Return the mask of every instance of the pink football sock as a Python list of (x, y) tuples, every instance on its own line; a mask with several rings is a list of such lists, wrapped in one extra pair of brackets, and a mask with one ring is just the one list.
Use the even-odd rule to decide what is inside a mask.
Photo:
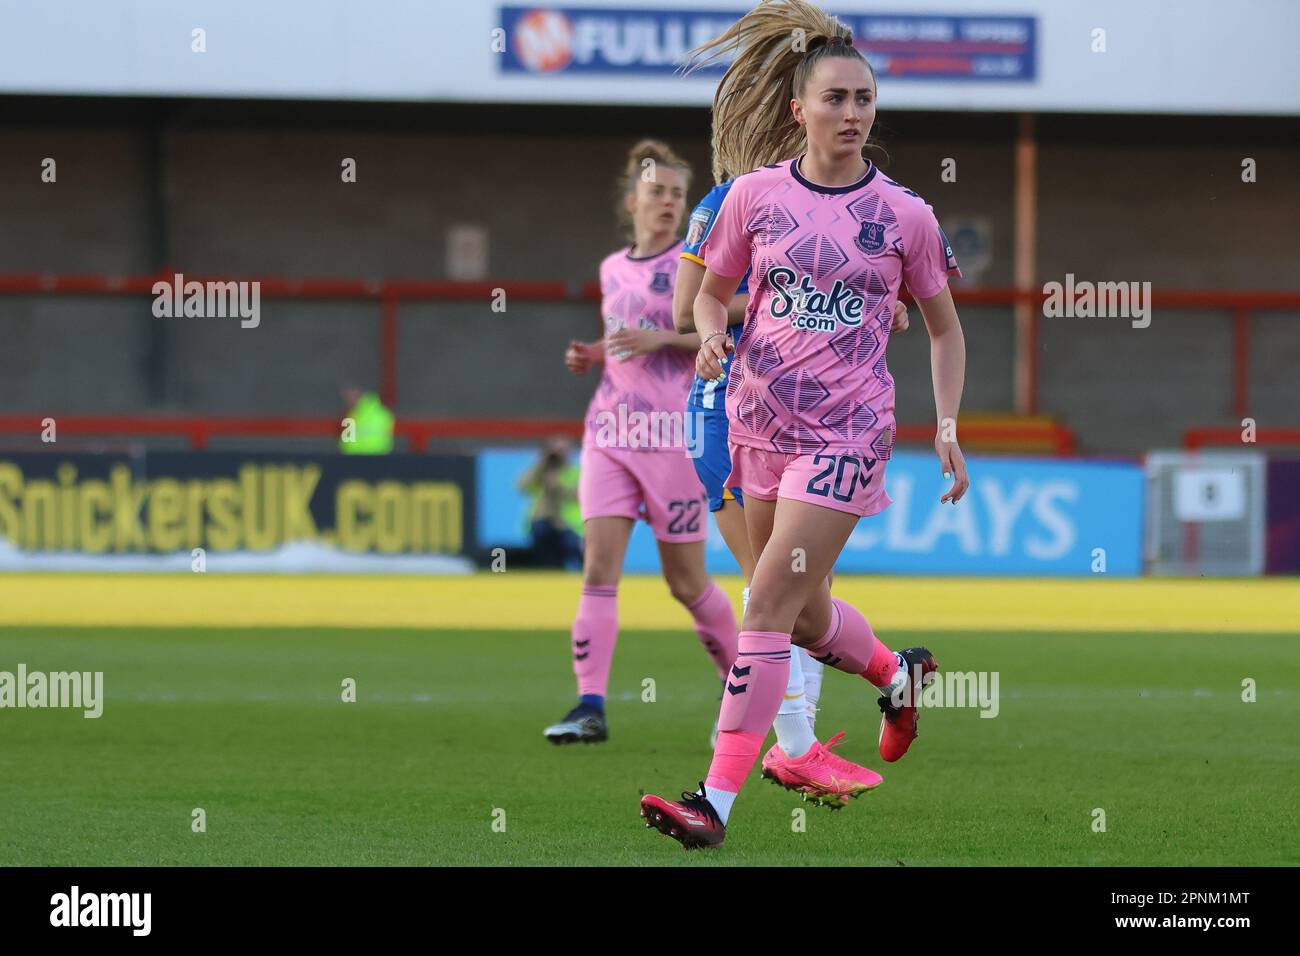
[(861, 675), (878, 688), (888, 686), (898, 669), (897, 657), (875, 635), (866, 619), (856, 608), (838, 598), (832, 598), (832, 619), (830, 627), (815, 643), (806, 647), (810, 655), (824, 664), (846, 672)]
[(613, 652), (617, 637), (617, 585), (587, 585), (583, 588), (572, 630), (573, 667), (577, 678), (579, 696), (590, 695), (606, 696)]
[(752, 769), (768, 731), (779, 710), (789, 674), (790, 634), (777, 632), (744, 631), (740, 633), (736, 660), (727, 674), (719, 720), (719, 733), (712, 762), (705, 782), (708, 787), (737, 793)]
[(720, 731), (705, 784), (709, 790), (722, 790), (733, 794), (738, 793), (757, 759), (766, 735), (741, 731)]
[(695, 628), (701, 642), (712, 658), (720, 676), (724, 676), (736, 657), (738, 642), (738, 629), (731, 602), (715, 582), (711, 582), (705, 591), (687, 608), (694, 620)]

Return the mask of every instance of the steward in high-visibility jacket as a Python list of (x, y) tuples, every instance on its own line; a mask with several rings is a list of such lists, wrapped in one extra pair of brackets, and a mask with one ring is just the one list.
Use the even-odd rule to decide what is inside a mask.
[(348, 436), (346, 428), (339, 445), (341, 452), (345, 454), (389, 454), (393, 451), (394, 416), (382, 403), (378, 395), (372, 392), (366, 392), (361, 395), (354, 407), (346, 416), (354, 421), (352, 441), (347, 440)]

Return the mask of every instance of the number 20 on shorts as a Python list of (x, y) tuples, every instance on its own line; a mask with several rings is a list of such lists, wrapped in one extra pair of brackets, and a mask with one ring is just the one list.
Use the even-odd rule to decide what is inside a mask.
[[(818, 454), (813, 457), (813, 465), (824, 464), (824, 468), (810, 479), (806, 488), (807, 493), (823, 497), (832, 497), (841, 502), (850, 502), (857, 485), (867, 488), (872, 478), (871, 472), (878, 462), (874, 459), (860, 459), (855, 456)], [(831, 478), (833, 472), (833, 486)]]

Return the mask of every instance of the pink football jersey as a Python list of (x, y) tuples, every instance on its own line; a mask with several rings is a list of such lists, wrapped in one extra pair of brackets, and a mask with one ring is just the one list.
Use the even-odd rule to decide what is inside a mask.
[(795, 159), (739, 176), (723, 203), (706, 249), (707, 267), (717, 275), (741, 276), (750, 268), (750, 298), (738, 360), (731, 363), (726, 403), (732, 442), (790, 454), (858, 454), (881, 460), (890, 456), (894, 439), (894, 385), (885, 358), (893, 307), (904, 282), (914, 297), (929, 298), (943, 290), (949, 274), (961, 275), (931, 207), (915, 193), (885, 177), (872, 165), (858, 183), (841, 187), (820, 186), (803, 179)]
[[(652, 353), (620, 361), (608, 344), (609, 335), (623, 328), (637, 328), (675, 331), (672, 313), (673, 291), (682, 244), (678, 242), (653, 257), (633, 258), (627, 248), (609, 255), (600, 265), (601, 307), (605, 325), (606, 357), (600, 382), (588, 408), (583, 442), (594, 442), (600, 423), (599, 416), (625, 421), (630, 413), (672, 412), (681, 416), (693, 376), (694, 353), (666, 346)], [(647, 445), (628, 444), (632, 450), (668, 450), (657, 442)], [(680, 445), (675, 453), (683, 454)]]

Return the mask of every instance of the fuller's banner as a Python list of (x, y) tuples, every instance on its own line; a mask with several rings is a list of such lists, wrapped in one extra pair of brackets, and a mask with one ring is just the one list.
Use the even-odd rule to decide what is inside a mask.
[[(681, 67), (688, 51), (723, 33), (736, 19), (736, 11), (724, 9), (660, 9), (605, 5), (593, 7), (548, 7), (530, 6), (502, 6), (499, 21), (508, 41), (498, 67), (505, 74), (624, 75), (672, 76)], [(1031, 81), (1036, 77), (1035, 18), (1024, 16), (962, 16), (901, 13), (840, 14), (839, 19), (853, 30), (856, 45), (868, 56), (879, 78), (940, 79), (963, 81)]]
[[(406, 559), (411, 570), (456, 570), (475, 549), (474, 461), (470, 457), (409, 455), (374, 456), (185, 452), (150, 452), (137, 455), (36, 453), (0, 455), (0, 567), (7, 569), (78, 567), (100, 568), (104, 558), (121, 567), (162, 569), (201, 561), (207, 570), (366, 570), (364, 558)], [(401, 569), (390, 560), (375, 570)]]
[[(393, 0), (367, 4), (346, 0), (60, 0), (53, 2), (0, 1), (0, 91), (6, 94), (199, 97), (530, 104), (709, 106), (716, 86), (716, 71), (684, 79), (673, 74), (682, 53), (722, 32), (755, 4), (755, 0)], [(1229, 5), (1220, 0), (918, 0), (896, 3), (841, 0), (823, 6), (846, 22), (878, 72), (881, 115), (898, 109), (1284, 115), (1300, 115), (1300, 59), (1293, 48), (1300, 31), (1300, 4), (1292, 0), (1256, 0)]]

